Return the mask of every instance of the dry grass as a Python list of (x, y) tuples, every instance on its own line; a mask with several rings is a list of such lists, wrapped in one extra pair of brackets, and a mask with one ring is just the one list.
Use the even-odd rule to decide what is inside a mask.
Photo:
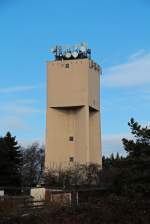
[(138, 200), (114, 196), (109, 196), (107, 197), (101, 197), (95, 202), (83, 204), (77, 207), (62, 206), (54, 205), (50, 205), (43, 209), (37, 209), (20, 214), (15, 213), (6, 218), (0, 219), (0, 224), (59, 224), (100, 224), (150, 224), (150, 202), (142, 199), (136, 199)]

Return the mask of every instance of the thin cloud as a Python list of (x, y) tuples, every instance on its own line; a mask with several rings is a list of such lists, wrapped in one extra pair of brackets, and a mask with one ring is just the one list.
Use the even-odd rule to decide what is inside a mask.
[(150, 83), (150, 52), (148, 53), (144, 53), (143, 49), (142, 51), (139, 52), (139, 51), (133, 55), (132, 55), (129, 57), (129, 61), (123, 64), (118, 65), (107, 69), (104, 69), (104, 74), (102, 79), (102, 83), (104, 86), (117, 87), (137, 86), (139, 85), (146, 84)]
[(20, 131), (27, 131), (29, 129), (26, 124), (22, 119), (15, 116), (4, 116), (3, 118), (3, 115), (0, 119), (1, 127), (1, 132), (5, 133), (9, 130), (14, 132), (19, 130)]
[(7, 94), (11, 93), (15, 93), (22, 92), (31, 91), (41, 87), (42, 86), (38, 86), (31, 85), (27, 86), (18, 86), (12, 87), (0, 88), (0, 93), (9, 93)]
[[(40, 108), (37, 108), (37, 106), (28, 104), (26, 103), (22, 104), (24, 103), (17, 101), (13, 103), (9, 102), (5, 103), (1, 103), (0, 106), (0, 112), (3, 112), (4, 111), (13, 113), (18, 114), (18, 113), (21, 114), (27, 114), (42, 113), (45, 111)], [(26, 100), (25, 102), (27, 102)]]
[(16, 100), (15, 101), (15, 102), (18, 106), (18, 104), (23, 105), (35, 105), (33, 104), (40, 102), (38, 100), (34, 99), (18, 99)]
[(129, 57), (129, 61), (131, 61), (139, 59), (146, 55), (146, 51), (144, 49), (140, 49), (140, 50), (130, 56)]
[(132, 138), (132, 136), (128, 134), (124, 133), (125, 134), (111, 134), (103, 135), (102, 138), (102, 151), (105, 156), (110, 156), (112, 153), (115, 154), (118, 152), (121, 155), (126, 155), (126, 153), (124, 149), (123, 150), (122, 138), (130, 138), (128, 139)]
[(39, 137), (35, 138), (29, 139), (20, 139), (18, 140), (19, 144), (23, 147), (28, 147), (35, 143), (39, 143), (39, 145), (45, 145), (44, 140)]

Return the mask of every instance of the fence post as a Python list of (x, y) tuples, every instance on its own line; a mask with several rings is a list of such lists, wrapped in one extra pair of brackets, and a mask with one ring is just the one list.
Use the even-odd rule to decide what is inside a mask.
[(77, 206), (78, 204), (78, 191), (72, 191), (71, 194), (71, 205), (73, 206)]

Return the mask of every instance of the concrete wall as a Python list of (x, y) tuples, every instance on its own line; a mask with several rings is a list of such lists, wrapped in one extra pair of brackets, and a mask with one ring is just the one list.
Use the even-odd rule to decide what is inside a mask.
[(4, 196), (4, 190), (0, 190), (0, 196)]
[[(89, 162), (89, 127), (88, 123), (89, 117), (88, 108), (84, 106), (80, 106), (82, 107), (68, 108), (49, 108), (47, 111), (47, 117), (49, 118), (47, 121), (47, 131), (46, 146), (47, 144), (46, 151), (46, 165), (47, 167), (52, 166), (50, 167), (55, 167), (56, 163), (58, 166), (58, 164), (62, 166), (67, 165), (70, 161), (70, 157), (74, 157), (74, 162), (82, 163), (86, 163)], [(69, 141), (69, 137), (73, 137), (73, 141)]]
[[(65, 167), (72, 163), (70, 158), (73, 158), (73, 162), (75, 162), (83, 164), (92, 162), (101, 164), (101, 150), (100, 133), (99, 94), (99, 80), (100, 82), (99, 73), (100, 71), (98, 66), (88, 59), (79, 59), (75, 60), (71, 60), (48, 62), (47, 94), (47, 117), (46, 140), (46, 159), (45, 161), (46, 167), (52, 166), (53, 167), (60, 166)], [(72, 141), (70, 141), (70, 137), (74, 137)]]
[(45, 200), (45, 188), (31, 188), (31, 192), (30, 196), (33, 197), (33, 201), (36, 201)]
[[(98, 111), (91, 109), (89, 111), (89, 140), (90, 162), (95, 163), (102, 164), (102, 160), (101, 143), (101, 138), (98, 136), (101, 136), (100, 125), (100, 116), (99, 111)], [(98, 150), (96, 149), (100, 149), (100, 151)]]
[(91, 66), (90, 66), (88, 70), (88, 105), (93, 108), (97, 110), (99, 110), (100, 104), (100, 76), (98, 70), (93, 66), (95, 65)]
[[(88, 74), (88, 60), (71, 60), (67, 61), (61, 61), (49, 62), (47, 68), (48, 72), (47, 85), (47, 98), (48, 102), (47, 103), (48, 107), (62, 107), (86, 105), (87, 104), (88, 96)], [(69, 68), (64, 67), (68, 64), (69, 64)]]

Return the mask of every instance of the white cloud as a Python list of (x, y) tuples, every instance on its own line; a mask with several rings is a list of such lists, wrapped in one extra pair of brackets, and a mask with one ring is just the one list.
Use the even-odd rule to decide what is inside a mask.
[(129, 56), (129, 60), (132, 61), (139, 59), (146, 55), (146, 51), (144, 49), (140, 49), (140, 50), (133, 54)]
[(44, 85), (34, 86), (36, 85), (30, 85), (28, 86), (16, 86), (12, 87), (0, 88), (0, 93), (9, 93), (7, 94), (11, 93), (24, 92), (31, 91), (38, 88), (40, 88)]
[(37, 101), (39, 100), (31, 99), (16, 99), (15, 102), (16, 104), (25, 105), (32, 105), (39, 102)]
[(13, 104), (12, 102), (8, 102), (0, 103), (0, 112), (5, 112), (3, 111), (8, 112), (15, 113), (26, 114), (41, 113), (45, 112), (40, 108), (37, 108), (36, 101), (35, 101), (31, 99), (27, 100), (29, 99), (24, 99), (20, 100), (14, 100)]
[[(25, 95), (23, 94), (23, 98), (21, 97), (21, 93), (27, 93), (30, 91), (38, 90), (44, 88), (44, 85), (40, 84), (40, 85), (31, 86), (33, 85), (25, 86), (20, 86), (4, 88), (0, 88), (1, 101), (0, 102), (0, 125), (1, 123), (0, 135), (5, 135), (7, 131), (11, 131), (12, 135), (14, 132), (17, 136), (17, 140), (19, 140), (22, 135), (24, 139), (25, 142), (27, 139), (31, 142), (37, 141), (36, 140), (36, 139), (42, 142), (41, 138), (43, 129), (42, 130), (43, 127), (39, 128), (39, 122), (37, 122), (37, 119), (41, 119), (40, 120), (41, 125), (43, 125), (43, 118), (45, 111), (45, 109), (43, 109), (43, 104), (40, 98), (36, 99), (32, 98), (24, 98)], [(15, 94), (16, 93), (17, 98), (12, 98), (11, 94)], [(37, 131), (38, 129), (39, 136), (37, 136)], [(7, 93), (8, 95), (9, 96), (5, 97)], [(25, 143), (21, 141), (20, 141), (18, 142)]]
[(135, 86), (139, 85), (146, 84), (150, 83), (150, 51), (149, 53), (145, 53), (144, 49), (134, 54), (129, 57), (129, 61), (123, 64), (116, 65), (106, 69), (104, 69), (104, 74), (102, 78), (102, 83), (104, 86), (117, 87)]
[(37, 101), (34, 101), (34, 99), (25, 99), (19, 100), (21, 99), (17, 99), (12, 102), (10, 101), (4, 102), (0, 102), (0, 119), (1, 129), (0, 131), (4, 133), (4, 134), (9, 130), (13, 132), (18, 132), (16, 131), (23, 132), (23, 133), (30, 132), (32, 129), (32, 132), (36, 130), (33, 129), (35, 129), (33, 124), (29, 122), (32, 119), (33, 122), (35, 122), (34, 117), (41, 116), (44, 112), (45, 111), (40, 108), (38, 108)]
[(24, 131), (22, 130), (27, 131), (28, 129), (28, 128), (26, 124), (22, 119), (15, 116), (2, 116), (0, 119), (1, 128), (1, 132), (6, 133), (9, 129), (9, 131), (13, 131), (14, 132), (19, 130), (20, 131)]
[(41, 145), (45, 145), (45, 144), (44, 140), (38, 137), (37, 138), (27, 139), (19, 139), (18, 141), (20, 145), (24, 147), (28, 147), (28, 146), (32, 145), (32, 144), (37, 142), (38, 143)]
[(30, 106), (31, 107), (27, 106), (17, 105), (10, 104), (8, 105), (3, 105), (0, 107), (0, 111), (4, 111), (9, 112), (11, 111), (11, 113), (15, 113), (26, 114), (41, 113), (42, 113), (42, 110), (38, 109), (35, 108)]
[(123, 133), (125, 134), (121, 133), (123, 134), (111, 134), (103, 135), (102, 138), (102, 151), (103, 155), (108, 156), (113, 153), (116, 154), (117, 152), (121, 155), (126, 155), (125, 150), (123, 148), (122, 142), (122, 138), (129, 138), (130, 140), (131, 136), (129, 134)]

